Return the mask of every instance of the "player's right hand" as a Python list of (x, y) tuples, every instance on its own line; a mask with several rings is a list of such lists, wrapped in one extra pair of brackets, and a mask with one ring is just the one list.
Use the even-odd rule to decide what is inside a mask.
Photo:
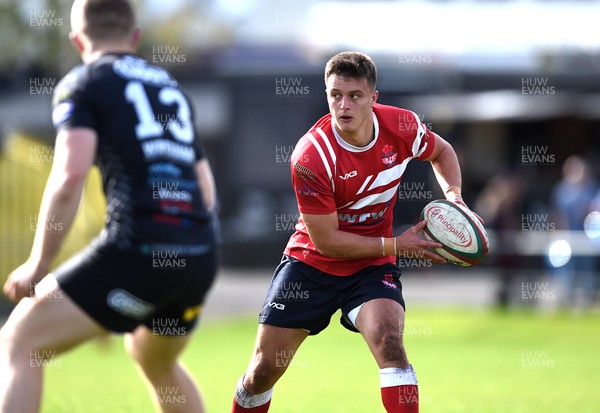
[(396, 238), (398, 256), (409, 256), (413, 257), (418, 256), (425, 258), (428, 258), (438, 263), (448, 263), (445, 258), (431, 250), (430, 248), (436, 247), (440, 248), (443, 246), (439, 242), (429, 241), (422, 238), (417, 234), (426, 226), (427, 222), (423, 220)]
[(8, 299), (14, 302), (18, 302), (23, 298), (33, 296), (36, 283), (46, 275), (47, 271), (44, 269), (28, 261), (27, 261), (10, 273), (4, 285), (3, 290)]

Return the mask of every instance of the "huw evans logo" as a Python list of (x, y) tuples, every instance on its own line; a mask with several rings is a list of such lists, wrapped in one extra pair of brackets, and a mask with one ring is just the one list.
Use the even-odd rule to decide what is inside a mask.
[(399, 55), (399, 63), (407, 65), (428, 65), (433, 62), (433, 58), (432, 54), (420, 53), (405, 53)]
[(549, 152), (549, 146), (535, 145), (533, 146), (521, 146), (521, 161), (522, 165), (537, 166), (552, 166), (556, 164), (556, 158), (555, 154)]
[(552, 368), (556, 367), (556, 361), (554, 358), (550, 358), (549, 352), (544, 350), (523, 350), (521, 353), (521, 367), (526, 368)]
[(548, 78), (546, 77), (523, 77), (521, 80), (521, 89), (522, 95), (541, 96), (550, 96), (556, 94), (555, 86), (549, 85)]
[(308, 359), (299, 358), (294, 350), (278, 350), (275, 355), (276, 359), (276, 368), (286, 368), (292, 365), (296, 367), (308, 367), (309, 363)]
[(433, 193), (431, 190), (427, 190), (425, 182), (401, 182), (398, 187), (398, 199), (403, 201), (410, 200), (433, 200)]
[(398, 265), (402, 268), (412, 268), (416, 269), (427, 268), (433, 268), (432, 260), (425, 257), (425, 251), (407, 251), (406, 253), (398, 257)]
[(157, 395), (158, 400), (161, 405), (175, 405), (182, 406), (186, 404), (187, 400), (186, 395), (181, 393), (179, 387), (175, 386), (160, 386), (156, 388), (155, 394)]
[(187, 63), (187, 55), (181, 52), (180, 47), (176, 45), (154, 45), (152, 48), (152, 63), (159, 65), (181, 65)]
[(57, 81), (57, 79), (53, 77), (30, 77), (29, 80), (29, 92), (30, 96), (53, 96), (54, 92)]
[(302, 288), (302, 282), (284, 282), (279, 285), (278, 291), (275, 296), (275, 299), (279, 300), (294, 301), (305, 301), (309, 300), (310, 296), (310, 292)]
[(308, 97), (310, 93), (310, 88), (306, 85), (302, 85), (303, 79), (300, 77), (276, 77), (275, 80), (275, 94), (279, 97)]
[(153, 335), (166, 336), (183, 336), (187, 334), (187, 330), (185, 326), (180, 326), (180, 320), (176, 318), (153, 318), (152, 321), (152, 331)]
[(179, 251), (173, 250), (160, 250), (156, 251), (152, 251), (152, 267), (155, 269), (183, 269), (187, 268), (187, 263), (186, 258), (181, 258), (179, 255)]
[(556, 228), (556, 224), (549, 221), (549, 214), (522, 214), (521, 219), (522, 222), (521, 227), (522, 231), (539, 231), (543, 232), (554, 231)]
[(57, 352), (54, 350), (31, 350), (29, 356), (29, 367), (31, 368), (38, 369), (50, 367), (63, 367), (63, 361), (59, 359), (56, 359)]
[(29, 159), (31, 163), (42, 163), (49, 164), (53, 163), (54, 155), (54, 148), (43, 145), (31, 145), (29, 149), (30, 149), (29, 154)]
[(35, 28), (61, 28), (64, 24), (63, 18), (57, 16), (57, 10), (41, 9), (35, 9), (30, 11), (29, 19), (30, 27)]
[(285, 213), (283, 214), (276, 214), (275, 219), (275, 229), (277, 233), (291, 233), (295, 231), (295, 226), (299, 219), (299, 214), (289, 214)]
[(539, 282), (522, 282), (521, 289), (521, 299), (524, 301), (551, 301), (556, 299), (556, 291), (550, 288), (548, 282)]

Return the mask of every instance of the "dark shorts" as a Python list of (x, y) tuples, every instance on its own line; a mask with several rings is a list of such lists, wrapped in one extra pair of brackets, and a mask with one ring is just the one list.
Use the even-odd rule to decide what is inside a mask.
[(145, 254), (130, 250), (122, 250), (110, 243), (95, 241), (84, 250), (67, 261), (53, 272), (60, 286), (71, 299), (99, 324), (114, 332), (129, 332), (142, 324), (151, 329), (154, 334), (167, 336), (184, 335), (190, 332), (196, 324), (206, 295), (214, 280), (218, 264), (218, 259), (215, 245), (199, 246), (191, 257), (174, 250), (159, 250)]
[(340, 322), (346, 328), (354, 332), (358, 331), (348, 317), (348, 313), (370, 300), (380, 298), (389, 298), (405, 306), (400, 279), (401, 271), (398, 266), (391, 264), (367, 267), (349, 276), (341, 277), (325, 273), (296, 259), (285, 256), (276, 269), (259, 318), (259, 323), (288, 328), (298, 328), (307, 330), (312, 335), (316, 335), (327, 327), (333, 314), (338, 310), (343, 310)]

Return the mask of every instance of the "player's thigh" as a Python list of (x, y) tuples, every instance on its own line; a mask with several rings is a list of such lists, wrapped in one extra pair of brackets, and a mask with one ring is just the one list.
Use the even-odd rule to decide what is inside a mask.
[(152, 330), (145, 326), (141, 325), (133, 331), (125, 335), (125, 343), (126, 349), (132, 358), (145, 368), (167, 366), (174, 364), (191, 339), (192, 335), (190, 334), (171, 336), (167, 336), (155, 334)]
[(259, 316), (259, 323), (289, 329), (304, 329), (312, 335), (318, 334), (328, 326), (332, 316), (340, 307), (339, 299), (341, 278), (327, 274), (294, 258), (284, 256), (280, 264), (276, 269)]
[(406, 356), (402, 341), (402, 333), (404, 326), (404, 309), (400, 303), (391, 299), (385, 298), (378, 298), (366, 302), (362, 307), (356, 319), (355, 323), (357, 328), (364, 337), (376, 360), (380, 366), (385, 366), (396, 363), (405, 364), (406, 360)]
[(25, 298), (19, 302), (3, 327), (1, 335), (4, 344), (9, 344), (16, 351), (48, 350), (48, 356), (53, 356), (70, 348), (88, 339), (109, 333), (105, 329), (95, 322), (84, 312), (62, 291), (53, 275), (49, 273), (36, 287), (36, 297)]

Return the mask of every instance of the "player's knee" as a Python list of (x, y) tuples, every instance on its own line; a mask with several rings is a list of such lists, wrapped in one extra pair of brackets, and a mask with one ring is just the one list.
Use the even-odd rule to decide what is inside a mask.
[(406, 358), (405, 352), (402, 343), (402, 336), (398, 328), (393, 328), (392, 326), (382, 323), (375, 329), (374, 336), (374, 342), (377, 350), (385, 361), (392, 362), (404, 361)]
[(137, 364), (145, 370), (145, 366), (150, 365), (150, 358), (146, 356), (144, 352), (140, 349), (134, 338), (130, 335), (125, 337), (124, 343), (125, 349), (128, 354), (136, 364)]
[(382, 341), (382, 345), (383, 357), (386, 361), (403, 362), (406, 358), (405, 352), (402, 344), (401, 335), (397, 332), (389, 332), (383, 334)]
[(125, 349), (129, 355), (151, 381), (159, 379), (172, 373), (175, 367), (175, 363), (164, 360), (155, 354), (151, 354), (147, 351), (140, 348), (138, 343), (130, 336), (128, 336), (125, 341)]
[[(29, 355), (32, 354), (38, 350), (35, 343), (35, 340), (27, 334), (27, 329), (23, 328), (22, 323), (22, 316), (25, 312), (21, 307), (18, 311), (14, 311), (4, 325), (0, 330), (0, 351), (2, 355), (9, 357), (9, 359), (29, 358)], [(23, 301), (30, 299), (26, 298)]]
[(18, 360), (23, 360), (29, 358), (31, 354), (37, 354), (37, 349), (32, 347), (25, 338), (21, 338), (18, 332), (8, 326), (4, 326), (0, 331), (0, 354), (12, 362), (16, 362)]

